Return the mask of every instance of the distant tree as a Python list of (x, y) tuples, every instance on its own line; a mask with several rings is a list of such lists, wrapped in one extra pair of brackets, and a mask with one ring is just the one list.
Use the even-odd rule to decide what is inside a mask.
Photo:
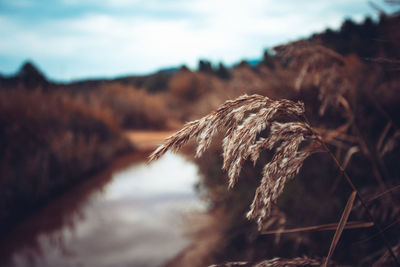
[(179, 68), (179, 72), (191, 72), (189, 68), (185, 65), (183, 65)]
[(274, 64), (274, 60), (273, 56), (274, 57), (271, 52), (267, 49), (264, 52), (262, 62), (262, 64), (266, 66), (271, 69), (274, 69), (275, 65)]
[(18, 79), (20, 84), (25, 88), (30, 89), (37, 89), (39, 88), (45, 90), (48, 88), (49, 83), (43, 73), (40, 71), (38, 69), (32, 62), (28, 61), (26, 61), (22, 66), (16, 76), (17, 76)]
[(210, 61), (206, 60), (199, 60), (198, 70), (202, 72), (210, 73), (213, 72), (212, 65)]
[(220, 62), (219, 65), (218, 69), (216, 70), (216, 74), (219, 78), (224, 79), (228, 79), (230, 78), (230, 74), (228, 69), (226, 68), (222, 62)]
[(377, 25), (371, 18), (367, 18), (361, 23), (356, 23), (350, 19), (345, 19), (339, 31), (334, 31), (328, 28), (324, 33), (313, 35), (312, 39), (322, 41), (323, 44), (343, 55), (354, 53), (364, 58), (376, 57), (379, 52), (379, 44), (377, 44), (379, 37), (381, 31), (379, 29), (384, 21), (382, 17), (381, 20)]
[(239, 61), (241, 62), (235, 66), (242, 68), (245, 67), (246, 68), (250, 68), (250, 64), (245, 60), (241, 60), (243, 61)]
[(167, 90), (169, 81), (170, 80), (172, 75), (168, 73), (164, 72), (159, 72), (148, 77), (146, 80), (143, 85), (147, 90), (148, 92), (153, 93), (159, 92)]
[(342, 25), (340, 31), (343, 36), (349, 37), (357, 31), (357, 24), (351, 19), (349, 18), (345, 20)]

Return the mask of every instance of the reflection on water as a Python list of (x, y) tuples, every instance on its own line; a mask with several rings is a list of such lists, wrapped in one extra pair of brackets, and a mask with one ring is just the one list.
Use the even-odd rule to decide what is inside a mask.
[(8, 257), (10, 266), (160, 266), (188, 245), (190, 241), (183, 236), (185, 229), (183, 215), (193, 210), (204, 209), (203, 205), (194, 194), (194, 186), (198, 178), (197, 166), (178, 155), (168, 154), (159, 160), (149, 165), (142, 162), (138, 162), (123, 170), (115, 173), (107, 173), (92, 180), (68, 193), (22, 224), (0, 244), (0, 249), (3, 249), (3, 260)]

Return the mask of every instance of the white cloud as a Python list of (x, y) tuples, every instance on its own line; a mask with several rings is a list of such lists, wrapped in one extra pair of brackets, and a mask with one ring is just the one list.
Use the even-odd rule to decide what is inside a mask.
[(143, 0), (104, 0), (100, 1), (96, 0), (61, 0), (61, 4), (62, 3), (66, 5), (76, 6), (83, 5), (94, 5), (112, 7), (125, 7), (140, 3)]
[[(110, 13), (87, 13), (82, 16), (71, 18), (62, 18), (51, 21), (44, 20), (28, 27), (17, 20), (6, 16), (0, 17), (0, 34), (7, 37), (0, 44), (0, 54), (26, 56), (42, 62), (53, 61), (53, 67), (58, 62), (64, 66), (61, 73), (57, 73), (54, 68), (46, 67), (46, 63), (41, 64), (51, 77), (67, 78), (85, 77), (89, 75), (117, 75), (123, 73), (141, 73), (155, 70), (160, 67), (184, 63), (194, 66), (200, 57), (232, 64), (242, 58), (251, 58), (261, 56), (263, 48), (300, 37), (304, 37), (315, 31), (320, 31), (327, 27), (338, 27), (343, 19), (345, 10), (350, 7), (346, 0), (336, 0), (333, 7), (330, 1), (322, 1), (311, 3), (304, 1), (299, 2), (263, 0), (233, 1), (223, 0), (219, 1), (209, 0), (179, 1), (134, 1), (120, 0), (96, 2), (106, 6), (137, 8), (137, 14), (142, 9), (167, 12), (177, 11), (192, 15), (187, 17), (165, 18), (149, 14), (133, 16)], [(366, 13), (365, 1), (357, 0), (356, 5), (360, 5), (360, 11), (347, 14), (358, 18)], [(62, 0), (71, 4), (82, 4), (69, 0)], [(93, 0), (85, 0), (86, 5)]]
[(31, 7), (33, 5), (32, 1), (26, 0), (14, 0), (9, 3), (10, 5), (11, 3), (11, 6), (18, 8), (22, 8)]

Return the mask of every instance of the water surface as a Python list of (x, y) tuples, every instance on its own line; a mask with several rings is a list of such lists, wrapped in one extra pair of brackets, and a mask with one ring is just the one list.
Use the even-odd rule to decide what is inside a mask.
[(121, 171), (95, 177), (89, 182), (80, 186), (56, 200), (37, 214), (16, 228), (3, 243), (2, 247), (13, 248), (8, 252), (11, 259), (10, 266), (161, 266), (189, 245), (190, 241), (184, 234), (188, 229), (185, 223), (185, 216), (196, 210), (204, 209), (204, 205), (196, 196), (194, 192), (194, 186), (198, 179), (198, 170), (196, 165), (179, 155), (171, 154), (166, 155), (150, 165), (146, 165), (143, 161), (137, 162)]

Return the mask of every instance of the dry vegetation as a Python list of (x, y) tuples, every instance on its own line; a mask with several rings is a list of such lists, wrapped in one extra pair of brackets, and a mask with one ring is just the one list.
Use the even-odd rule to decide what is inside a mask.
[[(256, 220), (259, 232), (263, 230), (271, 215), (272, 204), (276, 204), (278, 198), (282, 193), (286, 184), (294, 175), (298, 174), (305, 159), (315, 152), (327, 152), (343, 174), (353, 191), (339, 222), (327, 257), (323, 266), (328, 266), (331, 256), (345, 227), (355, 199), (356, 194), (370, 221), (372, 222), (360, 223), (361, 227), (375, 225), (395, 263), (397, 263), (396, 256), (383, 233), (381, 226), (373, 216), (365, 201), (342, 166), (327, 145), (327, 140), (332, 137), (328, 135), (324, 136), (309, 125), (308, 120), (304, 115), (305, 111), (303, 103), (297, 103), (286, 100), (275, 101), (259, 95), (244, 95), (236, 99), (225, 103), (215, 111), (199, 120), (187, 123), (182, 130), (171, 136), (149, 156), (149, 160), (153, 161), (159, 158), (169, 150), (177, 151), (191, 139), (196, 139), (197, 144), (196, 157), (201, 156), (203, 152), (207, 150), (211, 143), (212, 138), (219, 132), (225, 137), (223, 141), (223, 169), (228, 171), (229, 183), (229, 188), (233, 187), (236, 183), (245, 160), (250, 157), (255, 165), (262, 151), (267, 149), (275, 151), (270, 162), (264, 166), (262, 179), (256, 190), (254, 199), (247, 214), (247, 218)], [(278, 119), (284, 120), (289, 118), (303, 121), (293, 122), (277, 122)], [(267, 130), (267, 137), (260, 137), (261, 132)], [(230, 266), (235, 263), (228, 263), (223, 266)], [(253, 266), (264, 266), (260, 263)], [(300, 266), (306, 264), (299, 261)]]
[[(384, 44), (377, 42), (368, 49), (359, 50), (358, 42), (346, 50), (353, 54), (339, 53), (324, 45), (323, 41), (328, 35), (314, 36), (312, 40), (291, 43), (276, 48), (277, 55), (271, 59), (274, 67), (262, 65), (253, 70), (248, 66), (238, 66), (232, 70), (232, 79), (222, 82), (229, 96), (241, 92), (229, 82), (235, 80), (236, 85), (242, 81), (244, 86), (254, 89), (244, 91), (266, 95), (275, 99), (288, 98), (292, 100), (274, 100), (259, 95), (245, 96), (226, 102), (213, 112), (200, 119), (186, 124), (183, 129), (167, 139), (151, 156), (151, 160), (156, 159), (168, 150), (176, 151), (191, 139), (195, 139), (197, 146), (196, 156), (206, 153), (206, 157), (198, 159), (204, 178), (199, 187), (200, 194), (210, 202), (210, 213), (224, 224), (213, 231), (216, 239), (209, 247), (209, 256), (196, 266), (202, 266), (217, 262), (227, 262), (218, 266), (263, 266), (263, 260), (279, 256), (289, 260), (264, 261), (265, 266), (293, 266), (302, 265), (299, 256), (306, 255), (313, 258), (328, 258), (314, 262), (319, 266), (323, 262), (335, 265), (329, 257), (342, 264), (365, 266), (398, 266), (399, 214), (399, 169), (396, 165), (399, 157), (398, 126), (400, 121), (399, 110), (398, 71), (394, 72), (393, 65), (358, 57), (355, 53), (367, 54), (372, 58), (398, 58), (400, 35), (387, 36), (389, 29), (400, 20), (395, 15), (391, 18), (383, 17), (378, 26), (371, 25), (369, 20), (360, 26), (346, 22), (338, 35), (337, 42), (328, 45), (341, 51), (340, 34), (349, 35), (348, 28), (358, 29), (362, 34), (356, 38), (367, 38), (363, 32), (367, 28), (385, 40)], [(196, 258), (196, 245), (172, 262), (177, 266), (190, 262), (188, 255)], [(210, 143), (214, 135), (222, 139), (222, 149)], [(274, 79), (266, 80), (274, 75), (281, 78), (286, 77), (281, 91), (277, 88), (281, 84)], [(255, 224), (244, 219), (249, 206), (248, 218), (255, 219)], [(226, 176), (229, 180), (230, 191), (225, 190)], [(306, 109), (299, 103), (293, 102), (300, 100), (305, 103)], [(288, 182), (297, 173), (299, 178)], [(201, 243), (203, 239), (200, 235), (196, 241)], [(221, 165), (228, 173), (220, 171)], [(247, 158), (254, 162), (253, 168)], [(233, 73), (238, 70), (242, 76)], [(333, 238), (332, 230), (337, 230)]]
[(299, 258), (301, 257), (297, 258), (289, 259), (276, 258), (269, 260), (262, 261), (257, 263), (253, 264), (246, 262), (234, 262), (223, 264), (212, 265), (209, 267), (249, 267), (251, 266), (256, 267), (279, 267), (283, 266), (287, 267), (306, 266), (320, 266), (322, 265), (322, 261), (317, 259), (312, 259), (305, 257)]
[[(275, 101), (259, 95), (248, 96), (244, 95), (232, 101), (228, 101), (211, 114), (199, 120), (188, 123), (178, 132), (167, 139), (165, 143), (150, 155), (150, 161), (158, 159), (168, 150), (177, 151), (190, 139), (195, 138), (198, 144), (195, 157), (199, 157), (210, 146), (212, 139), (219, 131), (226, 135), (223, 142), (224, 158), (223, 169), (228, 171), (230, 189), (236, 184), (244, 161), (250, 157), (255, 164), (261, 152), (266, 149), (271, 150), (279, 143), (272, 160), (265, 166), (262, 180), (260, 185), (257, 189), (255, 197), (247, 216), (250, 219), (257, 219), (258, 226), (261, 231), (266, 218), (270, 215), (272, 204), (282, 192), (286, 182), (298, 172), (304, 160), (318, 148), (312, 144), (300, 151), (298, 149), (303, 141), (317, 139), (309, 125), (301, 122), (290, 122), (282, 123), (274, 121), (280, 117), (301, 117), (304, 113), (304, 104), (285, 100)], [(256, 141), (258, 135), (267, 128), (270, 135), (266, 138), (261, 138)]]
[(165, 104), (160, 96), (151, 95), (144, 90), (139, 90), (134, 87), (125, 85), (118, 83), (113, 83), (106, 86), (104, 85), (100, 86), (97, 90), (89, 92), (86, 105), (108, 110), (112, 113), (114, 119), (122, 128), (129, 129), (165, 129), (168, 125), (168, 118)]
[(44, 75), (30, 63), (26, 63), (16, 75), (11, 77), (0, 77), (0, 144), (2, 152), (0, 158), (1, 184), (0, 219), (1, 223), (0, 236), (7, 232), (10, 227), (14, 227), (15, 223), (62, 192), (104, 167), (118, 155), (132, 150), (132, 145), (125, 137), (125, 131), (133, 129), (165, 129), (177, 123), (171, 113), (167, 118), (167, 108), (162, 96), (151, 95), (145, 90), (136, 88), (136, 86), (117, 81), (107, 82), (86, 81), (67, 84), (57, 84), (47, 80)]
[(0, 77), (0, 171), (1, 175), (0, 184), (0, 219), (1, 223), (0, 236), (4, 234), (20, 220), (66, 190), (100, 170), (122, 153), (132, 151), (132, 144), (125, 137), (125, 131), (133, 129), (165, 129), (177, 123), (171, 114), (167, 117), (166, 104), (161, 96), (150, 95), (147, 91), (122, 82), (114, 81), (107, 83), (91, 81), (66, 84), (57, 84), (47, 80), (44, 75), (30, 63), (26, 63), (16, 75), (11, 77)]
[(102, 110), (77, 104), (61, 94), (55, 93), (51, 94), (38, 91), (28, 91), (22, 90), (0, 91), (0, 148), (2, 152), (0, 156), (1, 189), (0, 216), (3, 234), (17, 219), (78, 181), (85, 175), (101, 168), (105, 163), (109, 163), (119, 153), (130, 150), (131, 146), (122, 136), (120, 128), (115, 123), (109, 113)]
[[(170, 262), (172, 266), (203, 266), (215, 263), (223, 263), (215, 266), (321, 266), (329, 252), (331, 265), (342, 264), (365, 266), (391, 266), (393, 258), (389, 251), (399, 258), (399, 198), (400, 170), (398, 166), (400, 130), (400, 78), (399, 73), (400, 41), (398, 16), (382, 16), (378, 24), (367, 18), (361, 25), (347, 20), (339, 31), (327, 30), (308, 39), (277, 47), (274, 52), (266, 51), (263, 59), (256, 67), (243, 62), (229, 69), (220, 64), (217, 68), (202, 60), (196, 72), (183, 67), (175, 72), (162, 72), (143, 77), (125, 77), (112, 80), (85, 81), (68, 84), (57, 84), (47, 81), (43, 75), (28, 65), (14, 78), (0, 80), (0, 105), (1, 185), (0, 220), (10, 223), (21, 214), (80, 180), (83, 174), (101, 167), (127, 146), (121, 134), (125, 129), (166, 129), (197, 118), (203, 118), (189, 123), (154, 153), (152, 159), (156, 159), (169, 149), (178, 150), (192, 138), (198, 143), (196, 155), (207, 155), (196, 159), (204, 178), (197, 187), (199, 194), (210, 203), (206, 221), (194, 234), (196, 243)], [(358, 196), (356, 200), (349, 198), (354, 190)], [(213, 137), (221, 142), (212, 143)], [(333, 232), (337, 229), (333, 243)]]

